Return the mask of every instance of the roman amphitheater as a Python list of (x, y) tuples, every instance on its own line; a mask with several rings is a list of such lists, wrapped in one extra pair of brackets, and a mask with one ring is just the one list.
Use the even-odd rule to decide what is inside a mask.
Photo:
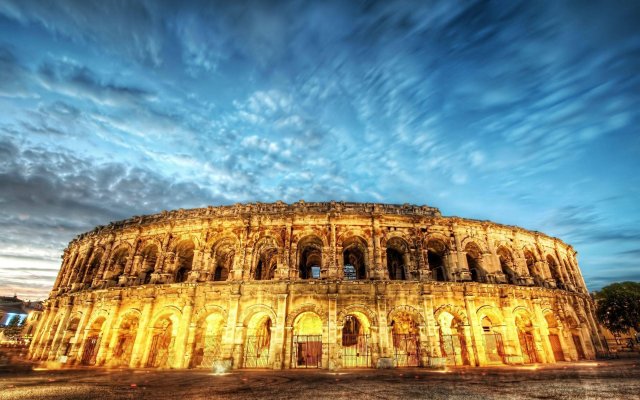
[(594, 316), (594, 305), (588, 294), (576, 260), (576, 251), (562, 240), (513, 226), (455, 217), (443, 217), (438, 209), (426, 206), (334, 202), (300, 203), (246, 204), (164, 212), (100, 226), (74, 239), (64, 252), (62, 266), (30, 348), (30, 358), (54, 365), (89, 365), (111, 367), (202, 368), (220, 366), (236, 368), (331, 368), (470, 366), (543, 363), (594, 358), (601, 345)]

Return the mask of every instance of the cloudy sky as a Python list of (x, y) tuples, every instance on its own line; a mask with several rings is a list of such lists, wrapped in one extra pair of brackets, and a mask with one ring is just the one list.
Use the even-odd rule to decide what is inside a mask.
[(588, 287), (593, 291), (612, 281), (640, 279), (640, 1), (439, 2), (345, 1), (300, 2), (239, 1), (192, 3), (152, 1), (1, 1), (0, 10), (0, 295), (45, 298), (56, 276), (62, 251), (75, 235), (113, 220), (170, 209), (245, 202), (346, 200), (353, 201), (426, 204), (439, 207), (443, 213), (512, 224), (554, 235), (575, 246)]

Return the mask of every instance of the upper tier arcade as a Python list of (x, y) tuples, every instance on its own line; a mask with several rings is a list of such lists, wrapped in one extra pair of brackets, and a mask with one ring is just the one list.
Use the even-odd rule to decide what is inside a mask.
[(313, 281), (386, 280), (460, 282), (471, 281), (487, 284), (504, 284), (541, 287), (586, 293), (586, 288), (577, 264), (575, 250), (561, 240), (517, 227), (455, 217), (443, 217), (438, 209), (427, 206), (337, 202), (308, 203), (301, 201), (290, 205), (283, 202), (244, 204), (162, 212), (154, 215), (140, 216), (98, 227), (75, 238), (64, 252), (62, 267), (51, 294), (53, 298), (63, 293), (142, 285), (227, 281), (308, 280)]

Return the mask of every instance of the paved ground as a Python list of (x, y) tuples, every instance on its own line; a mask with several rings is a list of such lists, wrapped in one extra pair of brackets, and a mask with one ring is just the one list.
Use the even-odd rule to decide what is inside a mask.
[(370, 370), (350, 370), (335, 372), (319, 370), (254, 371), (242, 370), (219, 376), (203, 371), (194, 370), (180, 371), (79, 369), (56, 371), (12, 371), (0, 373), (0, 399), (188, 399), (192, 398), (275, 399), (298, 399), (311, 400), (320, 398), (339, 399), (589, 399), (640, 399), (640, 359), (561, 364), (554, 366), (457, 369), (439, 372), (422, 369)]

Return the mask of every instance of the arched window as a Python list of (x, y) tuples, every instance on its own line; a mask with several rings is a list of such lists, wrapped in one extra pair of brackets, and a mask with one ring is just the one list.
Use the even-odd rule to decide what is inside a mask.
[(500, 247), (497, 252), (502, 272), (506, 276), (507, 283), (514, 284), (518, 284), (517, 274), (514, 269), (514, 262), (511, 253), (508, 249), (504, 247)]
[(362, 240), (354, 238), (351, 240), (346, 242), (343, 252), (343, 263), (346, 272), (347, 266), (352, 266), (355, 271), (355, 275), (356, 279), (366, 279), (367, 275), (366, 262), (366, 247)]
[(311, 235), (303, 238), (298, 242), (299, 260), (298, 271), (300, 279), (318, 279), (321, 277), (322, 251), (323, 244), (321, 238)]
[(194, 246), (193, 242), (189, 241), (184, 241), (176, 246), (175, 257), (176, 255), (176, 263), (175, 282), (179, 283), (184, 282), (188, 279), (189, 273), (192, 269), (193, 265), (194, 250)]
[(405, 241), (396, 237), (390, 239), (387, 243), (386, 255), (388, 275), (390, 280), (407, 280), (407, 270), (409, 258), (409, 247)]
[(465, 248), (467, 262), (472, 281), (477, 282), (486, 282), (485, 272), (481, 266), (482, 253), (478, 246), (470, 242)]
[(427, 255), (428, 263), (429, 267), (433, 274), (432, 278), (437, 281), (446, 281), (448, 280), (446, 271), (444, 263), (444, 257), (446, 253), (447, 249), (445, 244), (441, 240), (433, 240), (433, 239), (428, 241), (427, 246)]

